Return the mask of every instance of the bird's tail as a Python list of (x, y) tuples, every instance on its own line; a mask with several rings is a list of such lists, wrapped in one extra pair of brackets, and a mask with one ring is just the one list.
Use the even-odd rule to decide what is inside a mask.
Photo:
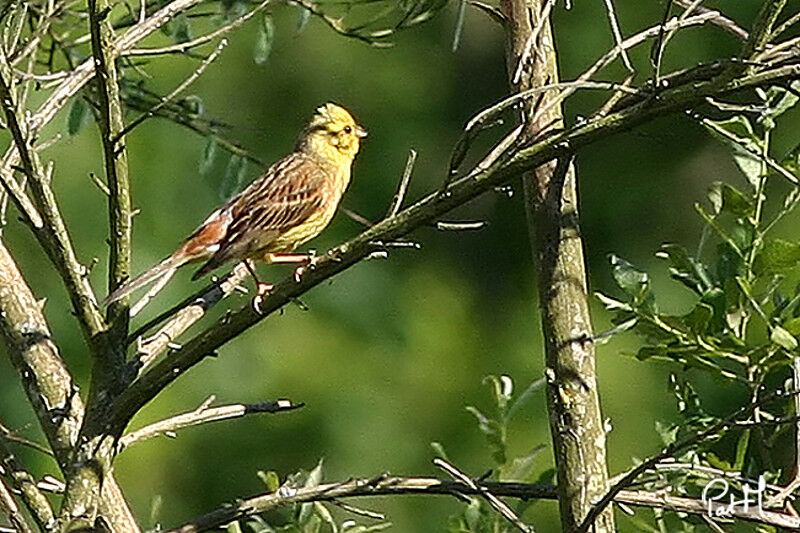
[[(104, 307), (128, 295), (137, 290), (153, 283), (155, 291), (149, 291), (142, 300), (149, 300), (157, 291), (161, 289), (174, 274), (177, 269), (185, 262), (182, 257), (176, 257), (177, 254), (173, 254), (154, 266), (119, 287), (106, 298), (103, 303)], [(137, 311), (142, 307), (137, 303)]]

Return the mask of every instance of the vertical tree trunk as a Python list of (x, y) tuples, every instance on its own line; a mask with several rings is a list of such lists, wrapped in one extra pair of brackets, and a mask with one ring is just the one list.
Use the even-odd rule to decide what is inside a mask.
[[(600, 410), (595, 371), (595, 350), (588, 304), (587, 287), (581, 237), (579, 232), (576, 181), (570, 154), (565, 154), (564, 159), (540, 167), (534, 172), (523, 177), (526, 207), (532, 246), (537, 260), (540, 306), (545, 342), (548, 410), (554, 449), (563, 531), (575, 531), (596, 500), (607, 491), (606, 438)], [(520, 91), (558, 82), (557, 58), (547, 9), (549, 0), (502, 0), (501, 7), (507, 19), (507, 63), (510, 82), (514, 90)], [(535, 110), (545, 107), (557, 93), (547, 92), (524, 110), (527, 137), (533, 137), (546, 128), (560, 127), (563, 121), (561, 107), (557, 106), (535, 118)], [(597, 533), (614, 531), (613, 512), (609, 509), (598, 517), (593, 530)]]

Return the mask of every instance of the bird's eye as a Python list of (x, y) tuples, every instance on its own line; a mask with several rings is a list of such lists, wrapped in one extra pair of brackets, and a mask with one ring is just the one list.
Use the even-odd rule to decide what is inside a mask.
[(347, 125), (349, 126), (345, 126), (344, 131), (345, 133), (349, 134), (353, 131), (352, 130), (351, 126)]

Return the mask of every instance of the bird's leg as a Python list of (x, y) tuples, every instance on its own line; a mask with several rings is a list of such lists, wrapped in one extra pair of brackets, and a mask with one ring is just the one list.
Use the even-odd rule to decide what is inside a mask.
[(314, 256), (314, 253), (304, 254), (294, 254), (272, 253), (267, 253), (265, 256), (265, 261), (269, 263), (309, 263)]
[(294, 275), (295, 282), (299, 283), (302, 279), (302, 277), (307, 270), (313, 269), (318, 262), (321, 261), (322, 257), (316, 255), (314, 251), (309, 252), (311, 253), (303, 254), (290, 254), (266, 253), (265, 260), (270, 263), (301, 263), (295, 270)]
[(257, 290), (256, 294), (253, 299), (252, 303), (254, 310), (260, 314), (261, 312), (261, 305), (265, 296), (274, 288), (273, 284), (263, 282), (258, 277), (255, 271), (254, 265), (250, 259), (245, 259), (244, 264), (250, 274), (253, 278), (256, 284)]

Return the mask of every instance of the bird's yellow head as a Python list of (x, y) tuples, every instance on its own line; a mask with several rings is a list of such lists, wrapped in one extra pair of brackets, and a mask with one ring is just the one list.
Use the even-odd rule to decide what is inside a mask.
[(359, 150), (360, 140), (367, 135), (366, 130), (358, 124), (349, 112), (342, 107), (332, 103), (327, 103), (317, 108), (312, 120), (305, 130), (299, 144), (301, 149), (335, 162), (351, 162)]

